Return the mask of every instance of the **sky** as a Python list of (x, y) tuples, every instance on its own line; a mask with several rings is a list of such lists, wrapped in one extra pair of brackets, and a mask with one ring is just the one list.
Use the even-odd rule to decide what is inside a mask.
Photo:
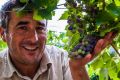
[[(65, 32), (65, 29), (64, 31), (66, 24), (67, 26), (67, 22), (64, 20), (59, 20), (60, 16), (62, 15), (65, 10), (66, 9), (56, 9), (55, 12), (55, 16), (53, 16), (52, 21), (51, 19), (48, 23), (48, 30), (50, 30), (60, 32)], [(0, 0), (0, 8), (1, 10), (1, 6), (7, 1), (9, 0)], [(60, 0), (59, 3), (60, 4), (66, 3), (65, 2), (65, 0)]]
[(0, 0), (0, 8), (1, 10), (1, 6), (7, 1), (9, 0)]

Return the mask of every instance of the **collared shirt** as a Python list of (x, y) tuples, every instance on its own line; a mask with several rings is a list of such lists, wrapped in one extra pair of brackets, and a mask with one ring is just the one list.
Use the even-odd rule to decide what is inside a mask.
[(42, 58), (40, 66), (33, 79), (28, 78), (30, 77), (24, 76), (18, 72), (12, 63), (10, 59), (9, 52), (9, 50), (7, 49), (3, 50), (5, 51), (0, 52), (0, 80), (72, 80), (71, 73), (69, 67), (69, 59), (67, 55), (67, 52), (54, 46), (49, 46), (47, 45), (44, 51), (44, 54)]

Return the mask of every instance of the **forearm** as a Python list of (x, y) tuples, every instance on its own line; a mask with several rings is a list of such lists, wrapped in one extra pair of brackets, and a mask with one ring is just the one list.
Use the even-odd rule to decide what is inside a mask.
[(75, 67), (74, 64), (72, 64), (71, 60), (70, 62), (70, 68), (73, 79), (74, 80), (90, 80), (87, 72), (85, 66), (79, 67), (81, 66)]

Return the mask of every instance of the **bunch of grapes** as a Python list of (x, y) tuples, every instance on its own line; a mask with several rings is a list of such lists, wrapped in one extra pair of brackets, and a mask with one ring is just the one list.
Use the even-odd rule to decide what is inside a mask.
[[(96, 44), (99, 39), (104, 37), (107, 33), (112, 31), (114, 32), (118, 30), (120, 28), (116, 25), (118, 25), (120, 21), (119, 18), (116, 20), (113, 18), (112, 18), (109, 20), (105, 18), (106, 20), (106, 22), (103, 18), (103, 23), (102, 21), (101, 23), (99, 18), (101, 18), (102, 19), (100, 15), (104, 14), (103, 12), (107, 12), (105, 14), (107, 14), (108, 10), (105, 10), (106, 6), (105, 4), (106, 4), (105, 2), (93, 1), (93, 2), (90, 0), (89, 1), (85, 0), (66, 0), (66, 2), (65, 6), (68, 10), (68, 14), (69, 14), (67, 21), (68, 25), (66, 27), (67, 32), (71, 33), (71, 35), (69, 35), (70, 39), (69, 45), (68, 49), (69, 53), (69, 57), (74, 58), (78, 58), (83, 57), (89, 53), (93, 53), (92, 52)], [(77, 40), (74, 42), (72, 40), (77, 37), (75, 37), (78, 32), (79, 36), (79, 39), (75, 39)], [(102, 18), (107, 17), (109, 16), (105, 16)], [(101, 4), (103, 5), (100, 5)]]
[(93, 50), (97, 42), (100, 38), (99, 36), (87, 35), (86, 35), (79, 44), (78, 44), (72, 49), (70, 55), (69, 53), (69, 57), (74, 58), (78, 58), (83, 57), (87, 54), (91, 53)]

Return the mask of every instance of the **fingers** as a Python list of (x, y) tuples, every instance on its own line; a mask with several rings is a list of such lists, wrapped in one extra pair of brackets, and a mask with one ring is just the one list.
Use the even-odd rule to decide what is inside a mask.
[(104, 48), (105, 50), (105, 46), (106, 48), (111, 42), (112, 44), (112, 42), (115, 37), (117, 33), (113, 32), (109, 32), (103, 39), (98, 40), (98, 41), (95, 47), (93, 53), (92, 51), (92, 55), (93, 57), (91, 58), (95, 58)]
[(105, 38), (108, 42), (109, 41), (110, 44), (112, 41), (115, 37), (117, 33), (113, 32), (110, 32), (105, 36), (104, 40)]

